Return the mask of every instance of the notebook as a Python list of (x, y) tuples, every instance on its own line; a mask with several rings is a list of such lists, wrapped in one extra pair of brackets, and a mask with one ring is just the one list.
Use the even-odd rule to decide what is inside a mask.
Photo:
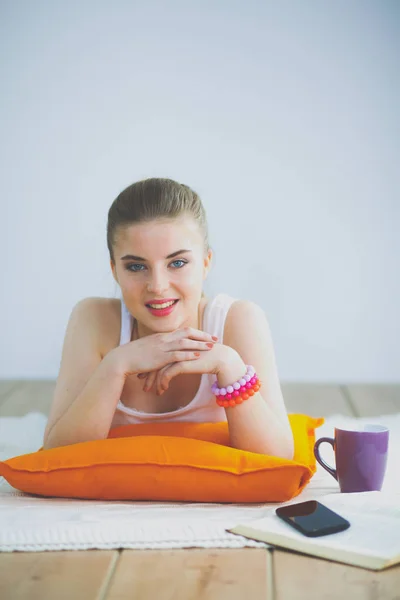
[(350, 522), (350, 528), (341, 532), (315, 538), (309, 538), (291, 527), (275, 514), (275, 508), (267, 508), (265, 517), (240, 524), (226, 531), (252, 539), (266, 542), (271, 545), (327, 559), (373, 570), (381, 570), (400, 563), (400, 493), (388, 493), (374, 491), (357, 493), (333, 493), (315, 498), (320, 502), (346, 519)]

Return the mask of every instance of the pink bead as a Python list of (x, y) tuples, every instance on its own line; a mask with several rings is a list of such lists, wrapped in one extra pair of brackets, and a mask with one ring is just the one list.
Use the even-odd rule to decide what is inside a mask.
[(250, 389), (252, 386), (253, 385), (249, 382), (247, 382), (245, 387), (248, 389)]
[(225, 397), (226, 399), (230, 400), (232, 398), (232, 394), (231, 393), (227, 393)]
[(256, 377), (254, 377), (251, 379), (251, 383), (254, 385), (256, 382)]
[(237, 390), (235, 390), (232, 395), (235, 397), (238, 397), (240, 394), (241, 393)]

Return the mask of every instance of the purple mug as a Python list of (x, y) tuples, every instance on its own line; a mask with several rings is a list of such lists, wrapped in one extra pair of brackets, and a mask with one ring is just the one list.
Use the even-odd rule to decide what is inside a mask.
[[(365, 425), (359, 430), (343, 429), (339, 427), (335, 428), (335, 438), (323, 437), (317, 440), (314, 446), (314, 455), (319, 464), (331, 474), (339, 482), (340, 492), (356, 492), (381, 490), (386, 469), (388, 449), (389, 432), (388, 428), (380, 425)], [(319, 447), (322, 442), (327, 442), (332, 445), (335, 455), (336, 469), (328, 465), (320, 456)]]

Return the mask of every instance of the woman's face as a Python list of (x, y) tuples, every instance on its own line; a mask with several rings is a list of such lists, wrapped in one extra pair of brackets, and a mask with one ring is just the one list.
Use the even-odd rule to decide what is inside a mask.
[[(204, 243), (202, 234), (195, 220), (188, 216), (167, 220), (156, 220), (146, 223), (133, 224), (118, 231), (114, 248), (115, 267), (111, 262), (112, 271), (115, 279), (119, 283), (124, 301), (129, 311), (141, 325), (141, 336), (155, 332), (168, 332), (188, 325), (198, 328), (198, 310), (204, 281), (210, 267), (212, 252), (204, 257)], [(171, 309), (153, 309), (147, 305), (155, 300), (177, 300)]]

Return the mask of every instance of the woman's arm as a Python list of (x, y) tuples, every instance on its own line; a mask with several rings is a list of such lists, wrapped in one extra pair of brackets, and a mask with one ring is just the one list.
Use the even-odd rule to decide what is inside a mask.
[(43, 449), (48, 449), (87, 441), (107, 438), (114, 413), (124, 386), (125, 376), (115, 355), (115, 348), (105, 356), (89, 379), (81, 392), (49, 430), (44, 438)]
[(101, 341), (105, 318), (105, 300), (98, 298), (85, 298), (77, 303), (71, 313), (67, 326), (63, 347), (60, 367), (48, 420), (44, 435), (43, 444), (44, 449), (107, 437), (112, 418), (123, 388), (125, 378), (115, 355), (119, 347), (115, 348), (103, 358), (101, 350)]
[[(293, 458), (293, 438), (290, 426), (274, 412), (262, 396), (263, 386), (261, 390), (244, 402), (233, 407), (225, 407), (230, 436), (230, 441), (233, 447), (257, 453), (266, 454), (291, 459)], [(234, 350), (232, 355), (222, 367), (217, 377), (219, 387), (225, 387), (240, 379), (246, 372), (246, 364)]]
[(294, 451), (293, 437), (279, 382), (270, 330), (264, 313), (258, 305), (247, 301), (237, 301), (232, 306), (226, 318), (223, 345), (229, 347), (221, 364), (217, 378), (219, 387), (225, 387), (245, 375), (247, 363), (253, 366), (261, 383), (261, 389), (240, 405), (225, 408), (232, 446), (240, 449), (292, 459)]
[(169, 386), (170, 381), (179, 374), (190, 373), (212, 373), (216, 375), (219, 387), (225, 387), (241, 378), (246, 372), (246, 365), (253, 365), (261, 384), (261, 390), (239, 405), (225, 408), (226, 412), (232, 446), (240, 449), (292, 459), (294, 451), (293, 435), (280, 388), (271, 337), (266, 317), (261, 308), (251, 302), (237, 301), (230, 308), (226, 319), (222, 344), (217, 344), (207, 353), (203, 352), (197, 361), (184, 361), (168, 364), (157, 372), (154, 382), (158, 394), (162, 394)]

